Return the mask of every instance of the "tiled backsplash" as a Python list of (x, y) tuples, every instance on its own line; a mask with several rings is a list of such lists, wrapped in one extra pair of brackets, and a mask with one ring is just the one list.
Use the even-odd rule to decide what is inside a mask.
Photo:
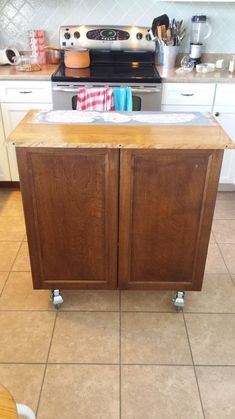
[[(234, 23), (235, 13), (235, 3), (207, 3), (187, 2), (183, 3), (173, 2), (165, 2), (157, 0), (114, 0), (111, 2), (108, 0), (39, 0), (0, 0), (0, 47), (15, 46), (21, 49), (28, 49), (27, 34), (27, 30), (32, 29), (45, 29), (48, 43), (53, 43), (58, 44), (58, 30), (60, 25), (73, 24), (141, 25), (146, 26), (151, 26), (153, 18), (164, 13), (168, 14), (170, 18), (184, 19), (187, 29), (187, 34), (189, 36), (190, 21), (192, 15), (201, 13), (206, 14), (209, 18), (213, 27), (212, 35), (204, 47), (204, 51), (211, 52), (216, 52), (231, 53), (235, 52), (235, 27)], [(181, 47), (181, 51), (188, 52), (189, 37), (187, 36)]]

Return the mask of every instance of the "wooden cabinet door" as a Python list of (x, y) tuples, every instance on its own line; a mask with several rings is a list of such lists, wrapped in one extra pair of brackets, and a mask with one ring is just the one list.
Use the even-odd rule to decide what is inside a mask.
[(18, 148), (17, 153), (21, 188), (25, 213), (34, 288), (56, 289), (100, 289), (117, 288), (117, 245), (118, 201), (118, 172), (119, 150), (98, 149)]
[(223, 151), (203, 150), (121, 150), (120, 161), (120, 194), (119, 249), (119, 282), (121, 288), (140, 289), (165, 289), (200, 290), (202, 283), (212, 220), (219, 174)]

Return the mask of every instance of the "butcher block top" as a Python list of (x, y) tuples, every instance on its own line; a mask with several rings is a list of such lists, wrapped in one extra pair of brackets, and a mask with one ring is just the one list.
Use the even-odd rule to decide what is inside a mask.
[(31, 110), (8, 137), (8, 142), (17, 146), (30, 147), (52, 147), (107, 148), (141, 148), (164, 149), (216, 149), (235, 148), (235, 144), (230, 139), (211, 114), (194, 113), (152, 112), (90, 112), (68, 111), (46, 111)]
[(0, 419), (15, 419), (19, 416), (17, 416), (16, 404), (13, 398), (6, 388), (1, 385), (0, 386)]

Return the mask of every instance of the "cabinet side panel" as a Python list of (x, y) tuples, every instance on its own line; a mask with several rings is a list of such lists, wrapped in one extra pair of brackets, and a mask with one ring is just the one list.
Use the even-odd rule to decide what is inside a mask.
[(215, 201), (216, 189), (219, 173), (219, 165), (216, 166), (216, 151), (206, 150), (195, 151), (191, 150), (121, 150), (121, 180), (119, 275), (122, 288), (145, 289), (200, 289), (203, 275), (212, 219)]
[(34, 284), (36, 288), (116, 288), (117, 230), (118, 161), (118, 150), (72, 149), (23, 149), (19, 148), (17, 152), (27, 231)]

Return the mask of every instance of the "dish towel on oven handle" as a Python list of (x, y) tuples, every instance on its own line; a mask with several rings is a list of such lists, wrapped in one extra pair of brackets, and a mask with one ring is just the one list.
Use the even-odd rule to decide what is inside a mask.
[(129, 112), (133, 110), (132, 97), (132, 91), (130, 87), (116, 87), (113, 89), (114, 97), (114, 110), (117, 111), (129, 111)]
[(77, 100), (77, 110), (84, 111), (94, 110), (99, 111), (114, 111), (114, 98), (113, 89), (109, 87), (99, 87), (95, 88), (91, 87), (86, 87), (78, 89)]

